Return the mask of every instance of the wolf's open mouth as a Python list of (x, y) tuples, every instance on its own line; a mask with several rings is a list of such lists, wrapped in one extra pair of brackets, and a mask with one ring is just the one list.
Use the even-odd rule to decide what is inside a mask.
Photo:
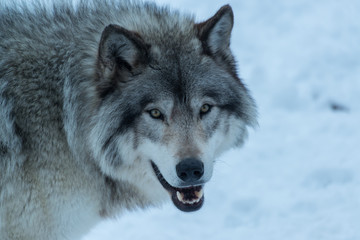
[(198, 210), (202, 207), (204, 200), (203, 187), (201, 186), (193, 186), (182, 188), (177, 188), (170, 185), (164, 178), (156, 165), (152, 162), (151, 161), (152, 166), (157, 177), (160, 182), (165, 189), (170, 193), (172, 200), (174, 204), (179, 210), (187, 212), (190, 212)]

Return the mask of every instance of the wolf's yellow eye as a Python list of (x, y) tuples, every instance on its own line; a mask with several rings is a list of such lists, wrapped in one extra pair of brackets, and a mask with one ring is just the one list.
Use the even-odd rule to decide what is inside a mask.
[(162, 113), (157, 109), (153, 109), (149, 111), (151, 117), (157, 119), (158, 119), (162, 118)]
[(200, 112), (201, 114), (205, 114), (209, 112), (211, 108), (209, 104), (205, 104), (201, 106)]

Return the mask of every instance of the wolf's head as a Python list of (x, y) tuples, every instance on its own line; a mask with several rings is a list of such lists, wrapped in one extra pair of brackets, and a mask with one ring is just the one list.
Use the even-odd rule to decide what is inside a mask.
[(104, 29), (99, 45), (97, 68), (97, 91), (101, 100), (90, 136), (95, 158), (99, 161), (100, 167), (105, 174), (115, 179), (125, 181), (136, 186), (138, 192), (155, 203), (162, 200), (169, 193), (176, 207), (184, 211), (195, 211), (203, 205), (203, 185), (211, 178), (215, 159), (222, 153), (232, 147), (241, 146), (247, 134), (247, 126), (256, 124), (255, 105), (247, 90), (238, 77), (233, 56), (229, 48), (231, 31), (233, 26), (233, 13), (230, 6), (224, 6), (209, 20), (196, 24), (192, 19), (164, 10), (147, 9), (153, 11), (137, 22), (124, 28), (118, 25), (109, 25)]

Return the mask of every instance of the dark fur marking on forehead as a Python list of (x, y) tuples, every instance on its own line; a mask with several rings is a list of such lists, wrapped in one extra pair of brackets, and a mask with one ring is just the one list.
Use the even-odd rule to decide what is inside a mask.
[(182, 86), (181, 82), (176, 82), (175, 84), (174, 82), (173, 88), (174, 96), (176, 96), (178, 101), (181, 103), (186, 103), (187, 99), (186, 93), (184, 87), (185, 86)]
[(185, 103), (187, 102), (186, 87), (186, 82), (183, 77), (181, 66), (181, 63), (178, 55), (175, 58), (177, 65), (177, 78), (173, 85), (174, 95), (177, 96), (178, 99), (180, 103)]

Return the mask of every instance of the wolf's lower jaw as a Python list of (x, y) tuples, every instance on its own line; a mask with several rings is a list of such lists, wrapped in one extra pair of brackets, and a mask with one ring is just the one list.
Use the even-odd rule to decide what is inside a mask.
[(162, 185), (169, 193), (174, 204), (179, 210), (186, 212), (190, 212), (198, 210), (201, 208), (204, 202), (204, 194), (203, 187), (202, 185), (198, 186), (192, 186), (183, 188), (179, 188), (171, 186), (164, 178), (156, 165), (152, 161), (151, 163), (154, 171), (159, 181)]

